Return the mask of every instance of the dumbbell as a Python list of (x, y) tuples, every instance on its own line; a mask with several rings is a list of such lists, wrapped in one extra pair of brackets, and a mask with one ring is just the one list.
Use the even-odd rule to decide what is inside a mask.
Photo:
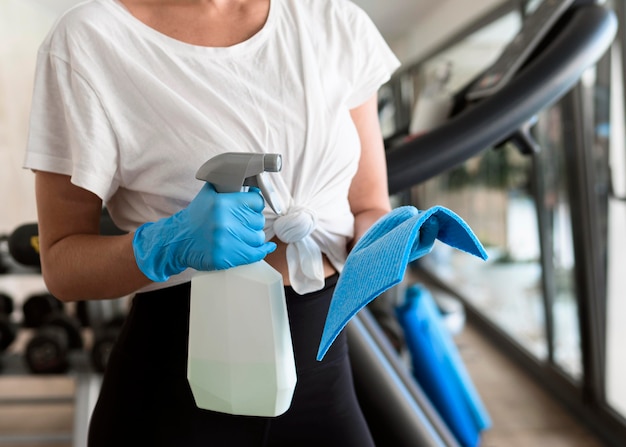
[(13, 299), (8, 295), (0, 292), (0, 353), (4, 352), (13, 342), (16, 339), (18, 327), (11, 319), (11, 315), (14, 309)]
[(26, 328), (37, 328), (43, 325), (47, 317), (56, 311), (63, 311), (64, 307), (63, 303), (49, 293), (45, 292), (29, 296), (25, 301), (22, 307), (23, 318), (22, 325)]
[(33, 374), (58, 374), (66, 372), (69, 368), (69, 355), (70, 351), (84, 348), (80, 322), (75, 318), (65, 313), (60, 309), (52, 309), (49, 314), (42, 316), (42, 322), (26, 345), (25, 358), (26, 365)]
[(112, 350), (116, 342), (122, 327), (124, 323), (125, 317), (120, 315), (109, 320), (100, 327), (94, 329), (94, 339), (90, 357), (93, 368), (98, 372), (104, 373)]
[(16, 262), (25, 266), (40, 267), (39, 246), (38, 225), (34, 223), (19, 225), (8, 237), (8, 247), (10, 255)]
[(86, 328), (91, 326), (91, 319), (89, 315), (88, 305), (88, 301), (78, 301), (76, 304), (75, 313), (76, 317), (80, 322), (82, 327)]
[(5, 259), (8, 255), (8, 248), (4, 248), (4, 245), (8, 245), (8, 235), (1, 234), (0, 237), (0, 274), (4, 274), (8, 272), (9, 268), (7, 264)]
[(92, 367), (98, 372), (104, 372), (112, 349), (117, 339), (125, 320), (126, 308), (126, 298), (106, 300), (93, 300), (78, 303), (77, 312), (83, 322), (87, 322), (93, 333), (93, 343), (91, 348), (90, 357)]

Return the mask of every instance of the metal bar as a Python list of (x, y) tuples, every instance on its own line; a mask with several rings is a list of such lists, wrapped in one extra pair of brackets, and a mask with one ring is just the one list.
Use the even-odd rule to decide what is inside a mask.
[(34, 396), (19, 396), (3, 398), (0, 398), (0, 406), (38, 405), (72, 404), (75, 400), (73, 395), (69, 396), (52, 396), (48, 397)]
[(439, 447), (459, 447), (458, 443), (419, 389), (417, 385), (404, 377), (403, 370), (398, 361), (390, 363), (390, 355), (384, 343), (380, 343), (380, 333), (377, 337), (371, 329), (376, 324), (366, 308), (351, 320), (346, 329), (350, 346), (350, 355), (360, 402), (379, 447), (389, 446), (398, 447), (426, 446)]
[(76, 392), (74, 416), (74, 424), (73, 447), (87, 447), (89, 421), (95, 405), (97, 401), (102, 379), (101, 375), (94, 373), (82, 373), (77, 375), (76, 380)]
[(596, 405), (604, 400), (604, 358), (603, 313), (605, 296), (601, 296), (598, 278), (598, 270), (601, 264), (597, 236), (599, 234), (596, 209), (595, 189), (592, 156), (593, 144), (589, 127), (593, 122), (593, 116), (589, 116), (592, 111), (586, 103), (584, 87), (579, 83), (564, 99), (563, 107), (564, 137), (564, 145), (566, 149), (566, 165), (569, 194), (571, 198), (572, 228), (576, 263), (574, 267), (577, 281), (577, 297), (583, 367), (583, 398), (588, 404)]
[(35, 444), (39, 445), (52, 444), (70, 443), (72, 439), (71, 434), (59, 433), (51, 433), (47, 434), (32, 435), (28, 434), (4, 435), (0, 435), (0, 445), (9, 445), (13, 446), (18, 445), (31, 445)]
[(540, 260), (542, 273), (541, 278), (543, 295), (542, 300), (545, 319), (545, 333), (548, 350), (548, 362), (552, 364), (555, 360), (555, 329), (553, 307), (554, 303), (555, 285), (555, 274), (553, 260), (554, 252), (553, 217), (546, 207), (544, 198), (546, 191), (546, 186), (543, 174), (543, 160), (551, 155), (543, 150), (533, 157), (532, 168), (532, 179), (533, 193), (539, 231), (540, 253)]

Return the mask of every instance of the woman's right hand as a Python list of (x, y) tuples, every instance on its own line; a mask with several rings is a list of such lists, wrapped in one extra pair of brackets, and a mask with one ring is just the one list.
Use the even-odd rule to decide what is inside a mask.
[(258, 189), (254, 188), (247, 192), (218, 193), (211, 184), (207, 183), (187, 207), (172, 216), (142, 225), (135, 233), (133, 240), (133, 249), (138, 267), (146, 277), (154, 281), (165, 281), (172, 275), (180, 273), (189, 267), (201, 271), (219, 270), (260, 261), (277, 247), (273, 242), (265, 242), (265, 235), (263, 231), (265, 220), (262, 213), (265, 203)]

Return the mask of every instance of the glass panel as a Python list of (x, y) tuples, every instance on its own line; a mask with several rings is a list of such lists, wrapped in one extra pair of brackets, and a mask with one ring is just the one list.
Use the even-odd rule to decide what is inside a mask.
[[(607, 294), (608, 298), (607, 319), (607, 401), (626, 418), (626, 351), (623, 344), (626, 339), (626, 325), (624, 321), (626, 314), (626, 276), (625, 272), (626, 258), (626, 201), (621, 201), (613, 197), (609, 202), (608, 273), (608, 287)], [(613, 176), (619, 175), (626, 179), (626, 172), (624, 160), (618, 165), (614, 165)], [(622, 158), (625, 149), (621, 142)]]
[[(531, 193), (532, 175), (532, 158), (523, 156), (515, 147), (506, 146), (495, 150), (489, 150), (447, 173), (424, 183), (413, 190), (412, 202), (422, 209), (437, 205), (445, 206), (456, 212), (471, 226), (490, 254), (490, 259), (485, 262), (451, 249), (443, 244), (437, 244), (431, 254), (420, 261), (423, 266), (445, 281), (478, 310), (499, 325), (528, 350), (541, 359), (549, 355), (546, 338), (540, 244), (536, 204)], [(462, 88), (496, 58), (508, 42), (515, 36), (521, 25), (520, 13), (515, 10), (446, 51), (439, 54), (419, 67), (420, 79), (415, 90), (417, 94), (428, 93), (428, 75), (447, 69), (445, 90), (452, 92)], [(413, 118), (420, 118), (415, 112)]]
[(518, 10), (508, 13), (481, 29), (422, 63), (410, 66), (396, 75), (378, 91), (378, 115), (386, 147), (390, 148), (405, 141), (405, 139), (436, 127), (447, 119), (453, 106), (453, 95), (466, 86), (496, 59), (505, 47), (521, 28), (521, 15)]
[(626, 244), (626, 131), (624, 124), (626, 117), (624, 113), (624, 89), (622, 73), (622, 63), (619, 57), (619, 49), (616, 45), (612, 54), (613, 59), (611, 88), (614, 92), (611, 96), (610, 163), (612, 194), (608, 202), (607, 291), (607, 363), (606, 394), (608, 402), (626, 418), (626, 350), (623, 345), (626, 338), (626, 325), (624, 321), (626, 314)]
[(524, 8), (525, 14), (530, 14), (535, 11), (544, 0), (527, 0)]
[(531, 194), (532, 173), (531, 158), (524, 156), (514, 147), (508, 145), (500, 149), (489, 150), (448, 173), (431, 180), (415, 188), (412, 200), (422, 209), (439, 204), (454, 210), (470, 225), (489, 253), (489, 260), (485, 262), (451, 249), (443, 244), (436, 244), (432, 253), (420, 260), (422, 266), (446, 282), (478, 310), (507, 332), (529, 351), (539, 358), (546, 358), (547, 354), (538, 222), (535, 202)]
[(437, 70), (442, 66), (450, 65), (450, 73), (447, 86), (451, 91), (457, 91), (463, 88), (479, 74), (493, 63), (505, 47), (515, 36), (521, 27), (521, 17), (519, 11), (513, 11), (503, 16), (472, 34), (460, 42), (441, 52), (423, 64), (422, 71), (426, 73)]
[(537, 157), (538, 181), (542, 183), (539, 189), (539, 202), (543, 208), (545, 219), (545, 234), (543, 248), (550, 270), (548, 285), (551, 289), (547, 295), (552, 297), (550, 313), (552, 317), (554, 362), (574, 378), (579, 379), (582, 372), (578, 310), (574, 271), (575, 265), (570, 204), (567, 188), (568, 181), (563, 138), (563, 131), (567, 131), (561, 119), (560, 107), (553, 107), (540, 114), (535, 130), (537, 141), (542, 150)]

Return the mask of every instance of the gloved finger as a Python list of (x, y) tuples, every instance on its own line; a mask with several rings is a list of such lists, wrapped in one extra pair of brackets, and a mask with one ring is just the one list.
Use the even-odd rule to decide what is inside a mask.
[(255, 187), (251, 187), (249, 191), (240, 193), (242, 195), (238, 198), (242, 201), (240, 203), (254, 211), (258, 212), (262, 212), (265, 207), (265, 201), (259, 189)]
[(229, 203), (229, 206), (246, 206), (256, 210), (261, 210), (265, 207), (265, 202), (259, 188), (251, 188), (248, 192), (219, 193), (211, 183), (205, 181), (205, 183), (196, 196), (192, 201), (205, 201), (205, 200)]
[(435, 215), (431, 215), (422, 225), (420, 229), (419, 240), (420, 245), (427, 246), (433, 245), (438, 234), (440, 226), (437, 218)]
[(265, 217), (261, 211), (256, 211), (246, 207), (233, 209), (232, 210), (233, 217), (244, 226), (252, 230), (263, 230), (265, 223)]
[[(247, 193), (238, 192), (234, 193), (215, 193), (213, 197), (208, 196), (200, 197), (191, 204), (189, 208), (192, 220), (200, 226), (207, 222), (213, 222), (216, 227), (231, 227), (233, 232), (237, 232), (245, 228), (255, 230), (262, 230), (265, 223), (265, 219), (262, 212), (264, 204), (262, 197), (258, 194), (254, 193)], [(207, 189), (206, 194), (212, 194)]]
[(415, 240), (409, 254), (409, 261), (416, 260), (429, 253), (432, 249), (439, 231), (439, 223), (437, 219), (433, 214), (427, 220), (423, 222), (419, 230), (418, 236)]
[(266, 255), (272, 252), (276, 249), (276, 244), (272, 242), (268, 242), (256, 247), (252, 247), (245, 244), (234, 244), (229, 251), (229, 256), (221, 259), (215, 266), (215, 269), (224, 269), (252, 263), (260, 261), (265, 258)]
[(272, 252), (276, 249), (276, 244), (273, 242), (266, 242), (261, 245), (257, 247), (250, 248), (248, 252), (248, 258), (249, 262), (256, 262), (262, 260), (267, 255)]
[(250, 247), (257, 248), (261, 246), (265, 243), (265, 234), (262, 229), (252, 229), (244, 227), (237, 229), (231, 227), (227, 230), (230, 231), (231, 238), (237, 240), (237, 242)]

